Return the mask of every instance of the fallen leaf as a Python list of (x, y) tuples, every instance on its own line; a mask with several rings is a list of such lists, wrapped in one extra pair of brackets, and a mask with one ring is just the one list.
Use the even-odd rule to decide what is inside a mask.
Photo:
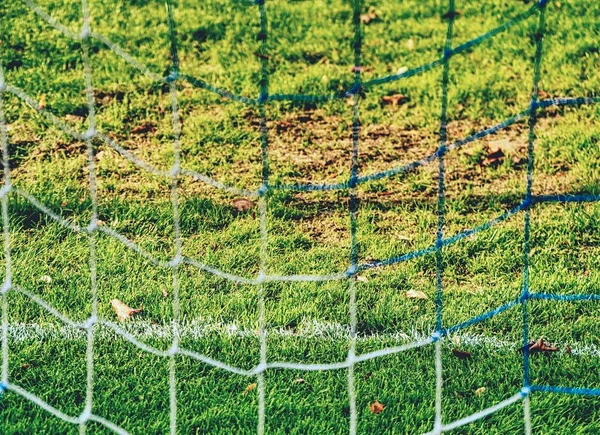
[(572, 349), (570, 345), (567, 345), (565, 350), (568, 355), (572, 355)]
[(46, 283), (50, 283), (52, 282), (52, 278), (51, 277), (47, 275), (44, 275), (39, 278), (40, 281)]
[(548, 99), (552, 98), (551, 94), (541, 89), (539, 89), (538, 92), (538, 96), (542, 99)]
[(368, 279), (365, 277), (360, 275), (356, 275), (356, 280), (364, 283), (368, 282)]
[(168, 294), (165, 288), (166, 287), (161, 287), (161, 292), (164, 299), (165, 297), (165, 300), (168, 296)]
[(368, 372), (362, 377), (366, 380), (370, 378), (372, 376), (372, 372)]
[(361, 23), (367, 25), (376, 20), (378, 17), (377, 13), (374, 7), (370, 7), (368, 13), (360, 15), (360, 19)]
[(408, 97), (402, 94), (395, 94), (393, 95), (388, 96), (384, 96), (380, 99), (384, 105), (388, 105), (397, 106), (407, 101), (408, 101)]
[(132, 129), (131, 133), (134, 134), (142, 134), (151, 132), (155, 131), (155, 126), (151, 123), (145, 123), (137, 126)]
[(249, 210), (253, 208), (256, 204), (252, 201), (242, 198), (237, 198), (233, 200), (233, 206), (236, 210), (240, 212)]
[(453, 355), (459, 359), (464, 360), (471, 358), (471, 354), (469, 352), (456, 349), (453, 349), (452, 351)]
[(117, 315), (117, 320), (122, 321), (129, 319), (133, 315), (142, 312), (143, 308), (134, 309), (130, 307), (121, 301), (117, 299), (110, 300), (110, 302), (113, 309)]
[(451, 337), (451, 341), (457, 346), (460, 346), (460, 336), (458, 335), (454, 335)]
[(503, 159), (504, 159), (505, 155), (502, 149), (500, 148), (491, 148), (490, 150), (489, 148), (489, 153), (483, 161), (483, 165), (487, 166), (500, 164)]
[(84, 118), (80, 116), (68, 114), (66, 115), (65, 116), (65, 120), (71, 122), (83, 122)]
[(96, 222), (98, 227), (99, 226), (104, 226), (105, 224), (105, 222), (99, 219)]
[(376, 400), (376, 401), (371, 403), (369, 407), (371, 413), (375, 414), (379, 414), (385, 409), (385, 405), (381, 404), (380, 402)]
[(476, 389), (474, 393), (477, 396), (481, 396), (486, 390), (486, 388), (485, 387), (481, 387), (477, 389)]
[(428, 299), (428, 297), (424, 292), (416, 290), (410, 290), (406, 292), (405, 295), (407, 298), (420, 299)]
[(245, 389), (243, 393), (245, 395), (257, 388), (257, 383), (250, 383)]
[(29, 369), (31, 366), (31, 364), (26, 363), (22, 363), (24, 364), (21, 364), (20, 368), (23, 370)]
[(46, 107), (46, 102), (45, 95), (41, 95), (40, 98), (38, 105), (39, 108), (41, 109), (45, 109)]
[(556, 347), (551, 346), (548, 344), (544, 342), (543, 338), (539, 338), (537, 341), (528, 343), (527, 348), (529, 353), (534, 353), (543, 352), (547, 353), (552, 352), (557, 352), (559, 349)]
[(408, 50), (413, 50), (415, 45), (414, 42), (415, 41), (411, 38), (407, 40), (407, 46)]
[(301, 378), (299, 378), (294, 381), (295, 384), (302, 384), (307, 383), (305, 379)]

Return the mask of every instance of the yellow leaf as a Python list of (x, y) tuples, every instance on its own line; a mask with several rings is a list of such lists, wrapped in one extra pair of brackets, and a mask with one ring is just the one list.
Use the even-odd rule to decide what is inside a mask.
[(416, 290), (410, 290), (406, 292), (405, 295), (407, 298), (420, 299), (428, 299), (428, 297), (424, 292)]
[(475, 395), (478, 396), (482, 395), (486, 390), (486, 388), (485, 387), (481, 387), (475, 390)]
[(243, 393), (244, 395), (252, 391), (257, 388), (257, 383), (250, 383), (245, 389)]
[(114, 299), (110, 301), (112, 307), (116, 314), (119, 321), (123, 321), (129, 319), (133, 315), (142, 312), (143, 310), (142, 308), (134, 309), (130, 307), (118, 299)]

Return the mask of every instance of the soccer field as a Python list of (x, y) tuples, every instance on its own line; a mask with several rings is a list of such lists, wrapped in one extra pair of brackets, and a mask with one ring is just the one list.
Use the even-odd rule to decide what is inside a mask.
[(3, 149), (2, 196), (2, 374), (0, 393), (0, 434), (59, 433), (441, 433), (600, 433), (600, 4), (578, 0), (540, 2), (477, 0), (440, 1), (242, 0), (170, 1), (132, 0), (19, 0), (0, 4), (0, 135)]

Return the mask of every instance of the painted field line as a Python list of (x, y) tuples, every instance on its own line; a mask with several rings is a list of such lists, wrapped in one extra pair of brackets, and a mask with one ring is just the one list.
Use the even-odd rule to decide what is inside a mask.
[[(8, 339), (13, 342), (42, 341), (85, 341), (87, 337), (86, 332), (68, 325), (48, 323), (8, 323)], [(325, 341), (348, 341), (352, 337), (349, 325), (312, 320), (301, 323), (293, 330), (285, 328), (272, 328), (268, 330), (268, 337), (291, 338), (302, 338)], [(199, 340), (210, 337), (245, 338), (260, 337), (258, 330), (241, 326), (234, 323), (214, 322), (199, 319), (182, 323), (179, 328), (179, 337), (183, 340)], [(170, 324), (158, 324), (147, 321), (132, 321), (121, 323), (121, 327), (140, 341), (149, 340), (158, 340), (171, 341), (173, 329)], [(518, 339), (513, 342), (479, 334), (460, 333), (451, 335), (451, 340), (446, 341), (458, 340), (462, 347), (482, 347), (507, 351), (517, 351), (521, 344)], [(359, 334), (356, 341), (385, 341), (388, 345), (391, 340), (395, 345), (425, 340), (431, 337), (431, 332), (413, 330), (404, 332)], [(570, 345), (572, 355), (590, 356), (600, 358), (600, 347), (590, 343), (568, 342), (570, 343), (552, 342), (563, 352)], [(94, 333), (97, 340), (113, 340), (119, 337), (115, 332), (99, 325)]]

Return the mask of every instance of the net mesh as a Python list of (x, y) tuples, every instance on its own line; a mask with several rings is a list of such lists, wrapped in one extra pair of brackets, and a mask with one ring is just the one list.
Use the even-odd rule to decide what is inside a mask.
[[(178, 41), (171, 2), (166, 2), (171, 49), (172, 70), (166, 77), (155, 74), (117, 45), (92, 29), (88, 0), (82, 0), (82, 26), (79, 34), (73, 32), (30, 0), (21, 0), (35, 13), (66, 36), (81, 42), (88, 110), (88, 128), (84, 133), (76, 131), (42, 107), (22, 90), (5, 82), (3, 69), (0, 63), (0, 134), (3, 152), (4, 186), (0, 189), (6, 270), (2, 290), (2, 373), (0, 391), (13, 391), (64, 421), (79, 425), (83, 433), (87, 422), (95, 421), (118, 433), (125, 434), (126, 430), (93, 412), (94, 398), (94, 332), (97, 325), (107, 327), (145, 352), (169, 359), (170, 433), (177, 432), (177, 378), (175, 358), (179, 355), (237, 374), (256, 378), (258, 393), (258, 434), (265, 432), (265, 371), (275, 369), (289, 369), (310, 371), (347, 370), (349, 406), (349, 432), (357, 432), (357, 415), (354, 368), (358, 363), (428, 345), (435, 345), (435, 419), (431, 434), (438, 434), (476, 421), (516, 402), (523, 402), (524, 433), (531, 433), (529, 398), (532, 392), (551, 392), (578, 395), (600, 396), (600, 390), (531, 384), (529, 372), (528, 300), (570, 301), (600, 301), (600, 294), (564, 295), (529, 291), (530, 209), (538, 204), (600, 201), (600, 195), (537, 195), (532, 194), (535, 130), (538, 110), (553, 106), (578, 106), (600, 102), (600, 98), (572, 98), (538, 99), (547, 0), (539, 0), (530, 9), (488, 32), (459, 45), (453, 46), (453, 27), (457, 13), (453, 0), (447, 3), (448, 26), (442, 56), (434, 61), (400, 73), (365, 81), (361, 76), (363, 37), (361, 17), (364, 7), (363, 0), (352, 0), (354, 33), (354, 84), (346, 92), (328, 95), (270, 94), (267, 47), (268, 33), (267, 10), (264, 0), (254, 1), (260, 18), (259, 55), (261, 60), (260, 93), (256, 99), (237, 95), (180, 72), (177, 45)], [(447, 140), (447, 114), (450, 65), (452, 58), (523, 21), (533, 17), (537, 18), (534, 76), (529, 107), (524, 111), (498, 124), (451, 143)], [(9, 161), (9, 139), (3, 106), (5, 93), (10, 93), (27, 103), (68, 135), (87, 144), (90, 195), (92, 200), (92, 215), (88, 226), (82, 227), (65, 220), (28, 193), (11, 184)], [(11, 192), (24, 198), (49, 217), (69, 229), (87, 235), (89, 242), (89, 268), (91, 275), (91, 316), (83, 323), (75, 322), (32, 293), (12, 282), (8, 196)], [(523, 357), (522, 388), (512, 396), (490, 407), (456, 421), (444, 423), (442, 416), (442, 370), (441, 343), (449, 335), (504, 312), (518, 305), (522, 308)], [(68, 325), (85, 330), (87, 335), (87, 382), (84, 411), (78, 416), (67, 415), (11, 381), (9, 377), (8, 292), (19, 292)], [(262, 184), (257, 190), (251, 191), (224, 184), (201, 173), (182, 167), (180, 161), (180, 139), (181, 133), (176, 84), (181, 81), (259, 109), (262, 156)], [(143, 74), (168, 86), (171, 98), (174, 161), (170, 171), (164, 171), (142, 160), (96, 128), (94, 95), (89, 54), (89, 38), (99, 41)], [(525, 119), (529, 122), (526, 192), (520, 204), (489, 222), (445, 238), (445, 156), (451, 151), (497, 132)], [(439, 66), (443, 67), (439, 140), (439, 147), (435, 153), (405, 165), (367, 175), (360, 175), (359, 157), (360, 105), (363, 90), (423, 73)], [(353, 118), (351, 176), (346, 182), (330, 184), (271, 184), (269, 176), (269, 140), (266, 106), (273, 101), (317, 102), (351, 97)], [(331, 275), (271, 275), (267, 273), (267, 194), (277, 190), (310, 191), (349, 190), (349, 227), (351, 246), (347, 269)], [(348, 280), (350, 340), (347, 358), (337, 363), (307, 364), (267, 360), (264, 284), (273, 281), (325, 281)], [(250, 370), (239, 368), (179, 346), (179, 269), (184, 263), (228, 280), (257, 286), (260, 330), (260, 361)], [(443, 248), (500, 223), (521, 211), (524, 217), (523, 276), (522, 291), (519, 298), (458, 324), (445, 325), (443, 321), (444, 268)], [(387, 266), (430, 254), (436, 255), (436, 324), (434, 333), (426, 339), (361, 354), (356, 354), (357, 316), (355, 278), (360, 271)], [(389, 178), (437, 161), (438, 165), (438, 214), (436, 241), (432, 246), (380, 261), (359, 263), (357, 240), (357, 186), (370, 181)], [(183, 255), (179, 219), (178, 183), (181, 177), (194, 177), (217, 189), (258, 199), (260, 214), (260, 270), (255, 278), (242, 277), (215, 268)], [(171, 270), (173, 303), (172, 342), (170, 350), (164, 351), (146, 344), (118, 325), (98, 316), (96, 257), (96, 238), (99, 232), (116, 239), (158, 267)], [(93, 140), (100, 140), (141, 169), (170, 180), (175, 256), (168, 262), (160, 260), (121, 234), (98, 223), (98, 205)]]

